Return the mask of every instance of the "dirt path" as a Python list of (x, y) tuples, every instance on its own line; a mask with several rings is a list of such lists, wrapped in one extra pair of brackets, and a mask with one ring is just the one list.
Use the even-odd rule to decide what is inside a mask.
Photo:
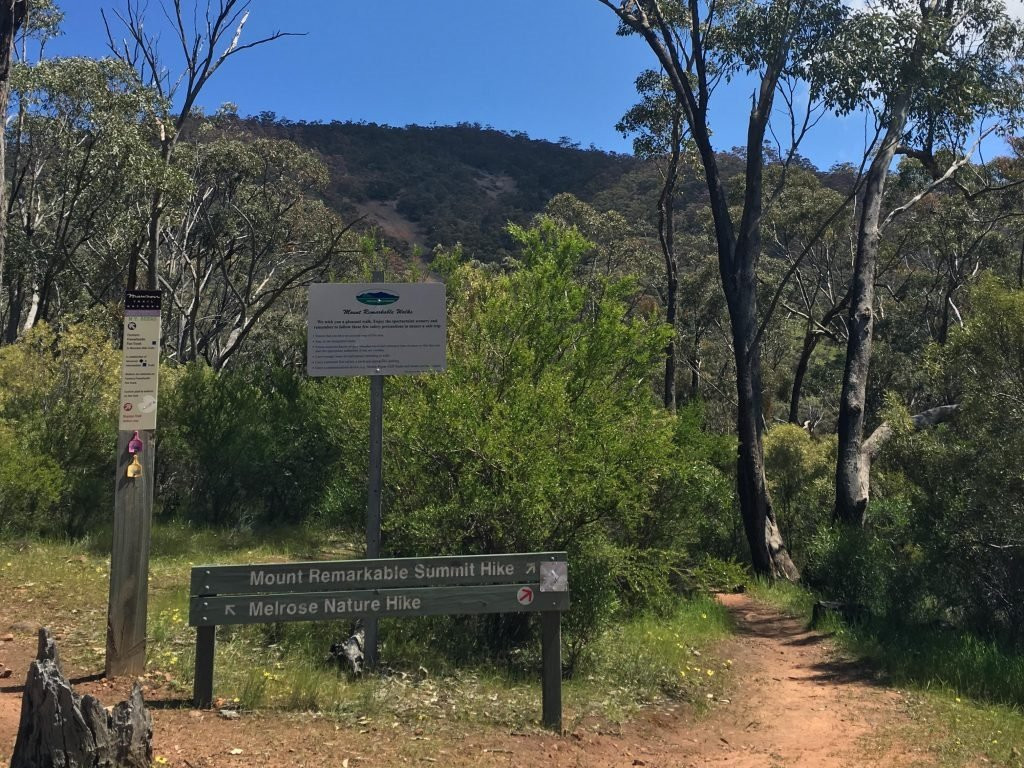
[[(657, 768), (732, 766), (739, 768), (843, 768), (857, 766), (903, 766), (928, 764), (925, 754), (898, 743), (883, 750), (875, 737), (883, 727), (905, 720), (900, 694), (877, 684), (857, 666), (833, 659), (822, 635), (805, 631), (802, 624), (739, 594), (720, 598), (736, 619), (738, 634), (723, 651), (733, 662), (735, 684), (727, 701), (716, 702), (710, 714), (696, 721), (690, 716), (651, 712), (611, 733), (582, 726), (560, 738), (538, 731), (518, 735), (496, 728), (426, 723), (422, 726), (372, 724), (358, 730), (309, 715), (246, 716), (229, 722), (209, 712), (201, 713), (154, 701), (155, 751), (164, 765), (183, 768), (329, 766), (397, 766), (401, 765), (593, 767), (646, 766)], [(10, 679), (0, 681), (0, 766), (5, 766), (12, 750), (21, 695)], [(15, 642), (0, 644), (0, 664), (22, 670), (31, 654), (32, 644), (19, 636)], [(106, 704), (117, 692), (92, 682), (78, 689), (97, 693)]]
[(878, 754), (874, 738), (882, 728), (906, 719), (902, 698), (897, 692), (880, 685), (861, 666), (836, 659), (829, 651), (825, 637), (805, 630), (803, 623), (760, 605), (744, 595), (724, 595), (719, 598), (732, 611), (739, 634), (733, 643), (738, 679), (730, 707), (721, 709), (701, 724), (696, 761), (681, 765), (778, 766), (829, 768), (872, 765), (897, 766), (921, 762), (923, 755), (898, 744)]

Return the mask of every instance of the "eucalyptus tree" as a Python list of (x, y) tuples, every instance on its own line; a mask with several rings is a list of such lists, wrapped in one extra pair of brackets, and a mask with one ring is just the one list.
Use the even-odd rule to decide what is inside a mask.
[[(205, 86), (222, 65), (240, 52), (278, 39), (293, 33), (278, 32), (246, 43), (240, 42), (249, 14), (250, 0), (206, 0), (204, 12), (200, 13), (198, 2), (191, 9), (187, 0), (159, 0), (163, 17), (170, 23), (170, 33), (180, 55), (175, 66), (169, 66), (160, 47), (160, 36), (151, 32), (146, 25), (147, 3), (143, 0), (126, 0), (123, 9), (113, 11), (112, 18), (119, 22), (124, 35), (119, 37), (107, 14), (103, 13), (110, 48), (114, 56), (132, 68), (141, 83), (155, 89), (166, 109), (153, 116), (159, 149), (165, 165), (171, 166), (175, 148)], [(167, 202), (168, 190), (158, 185), (152, 192), (145, 230), (137, 240), (130, 252), (127, 285), (129, 289), (137, 286), (139, 257), (145, 247), (148, 289), (158, 288), (159, 255), (162, 233), (162, 218)]]
[(958, 193), (948, 194), (935, 196), (920, 208), (912, 229), (916, 236), (916, 246), (909, 255), (910, 263), (918, 271), (920, 288), (917, 298), (931, 340), (941, 345), (947, 342), (951, 328), (965, 325), (963, 308), (970, 284), (985, 270), (1005, 274), (1017, 255), (1004, 226), (1006, 216), (997, 209), (998, 200), (990, 196), (968, 201)]
[[(622, 33), (641, 35), (656, 57), (670, 83), (705, 176), (716, 242), (720, 277), (728, 308), (736, 369), (738, 453), (737, 458), (737, 485), (741, 513), (755, 571), (763, 574), (793, 578), (798, 576), (778, 529), (765, 479), (762, 437), (764, 425), (757, 284), (757, 267), (762, 248), (761, 226), (764, 204), (764, 145), (776, 95), (785, 84), (806, 75), (809, 65), (817, 60), (845, 15), (844, 7), (835, 0), (707, 2), (699, 0), (597, 0), (616, 13)], [(730, 196), (731, 188), (721, 173), (712, 137), (709, 113), (719, 83), (737, 73), (751, 74), (756, 80), (747, 127), (742, 190)], [(733, 199), (743, 200), (737, 209), (730, 205)]]
[(12, 75), (12, 93), (16, 114), (8, 131), (10, 188), (7, 249), (10, 272), (3, 309), (6, 342), (13, 342), (20, 333), (63, 310), (72, 313), (115, 300), (123, 283), (125, 245), (138, 222), (140, 207), (154, 185), (170, 183), (153, 143), (148, 117), (159, 107), (155, 93), (137, 83), (131, 72), (115, 60), (73, 59), (44, 59), (33, 65), (17, 64)]
[(837, 344), (845, 341), (846, 332), (843, 314), (849, 299), (848, 291), (852, 238), (851, 218), (834, 216), (836, 210), (848, 209), (846, 195), (823, 184), (816, 171), (809, 168), (795, 168), (790, 171), (789, 182), (765, 218), (765, 226), (768, 255), (764, 268), (765, 279), (778, 283), (782, 289), (778, 305), (786, 320), (797, 322), (802, 328), (802, 337), (791, 382), (787, 421), (793, 424), (809, 422), (813, 425), (827, 416), (819, 407), (809, 419), (802, 419), (801, 402), (805, 382), (813, 354), (823, 339)]
[[(27, 0), (1, 0), (0, 5), (0, 119), (6, 120), (8, 110), (11, 73), (16, 35), (24, 20), (27, 10)], [(7, 226), (6, 225), (7, 195), (5, 180), (0, 176), (0, 292), (3, 287), (5, 267)], [(0, 171), (6, 168), (6, 142), (0, 135)]]
[(615, 210), (602, 211), (569, 193), (560, 193), (549, 201), (542, 216), (551, 218), (567, 227), (575, 227), (593, 246), (582, 257), (576, 271), (578, 279), (584, 283), (595, 283), (603, 279), (635, 278), (638, 283), (638, 296), (632, 303), (636, 303), (640, 295), (650, 295), (657, 287), (651, 276), (657, 265), (653, 253), (652, 243), (641, 223), (630, 222), (623, 214)]
[(166, 355), (179, 362), (203, 359), (217, 371), (227, 365), (280, 300), (313, 280), (347, 270), (355, 249), (347, 236), (352, 224), (346, 225), (317, 198), (328, 182), (327, 169), (314, 155), (285, 140), (257, 139), (241, 134), (221, 133), (209, 125), (204, 138), (179, 145), (177, 167), (189, 175), (188, 194), (166, 217), (164, 237), (166, 253), (159, 284), (169, 299)]
[(642, 100), (625, 114), (616, 126), (617, 130), (625, 136), (634, 135), (633, 146), (635, 155), (642, 158), (665, 158), (663, 166), (658, 166), (663, 180), (658, 202), (658, 237), (664, 261), (665, 274), (663, 296), (666, 323), (674, 330), (666, 346), (663, 388), (663, 401), (666, 409), (674, 412), (677, 404), (677, 360), (678, 330), (677, 325), (679, 274), (675, 245), (675, 214), (676, 192), (684, 144), (684, 117), (667, 78), (659, 72), (647, 70), (636, 79), (636, 89)]
[[(827, 101), (841, 113), (865, 108), (875, 119), (877, 137), (870, 148), (871, 161), (865, 180), (847, 322), (849, 331), (838, 422), (839, 451), (837, 464), (835, 518), (858, 525), (865, 521), (870, 485), (870, 460), (864, 439), (865, 403), (872, 349), (877, 262), (884, 226), (966, 167), (982, 137), (993, 129), (977, 130), (983, 120), (1004, 119), (1019, 110), (1021, 101), (1020, 63), (1022, 27), (1008, 16), (1002, 0), (876, 0), (851, 13), (849, 20), (836, 30), (832, 57), (821, 77)], [(908, 200), (892, 208), (883, 220), (886, 186), (893, 160), (900, 154), (916, 160), (931, 174), (931, 182)]]

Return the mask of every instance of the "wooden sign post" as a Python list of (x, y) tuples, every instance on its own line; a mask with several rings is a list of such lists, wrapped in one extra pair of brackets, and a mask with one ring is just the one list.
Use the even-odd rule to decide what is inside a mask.
[(405, 616), (540, 612), (542, 616), (542, 721), (547, 727), (562, 730), (560, 616), (569, 606), (568, 575), (565, 552), (420, 558), (408, 558), (229, 566), (199, 566), (192, 569), (189, 624), (197, 627), (194, 699), (197, 707), (208, 707), (212, 704), (215, 645), (216, 625)]
[(139, 675), (145, 670), (150, 534), (154, 493), (155, 451), (153, 442), (156, 428), (160, 342), (160, 291), (127, 291), (125, 302), (121, 387), (115, 487), (114, 525), (110, 575), (105, 669), (106, 676)]

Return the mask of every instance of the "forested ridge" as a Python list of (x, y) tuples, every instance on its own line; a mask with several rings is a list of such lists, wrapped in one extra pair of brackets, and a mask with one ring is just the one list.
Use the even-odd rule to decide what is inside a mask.
[[(378, 268), (391, 280), (443, 280), (448, 299), (448, 371), (437, 375), (387, 380), (384, 549), (391, 556), (568, 550), (574, 603), (566, 621), (566, 674), (585, 663), (589, 646), (619, 619), (668, 611), (693, 592), (736, 587), (754, 578), (801, 581), (857, 619), (909, 631), (925, 626), (966, 637), (1013, 672), (986, 677), (982, 694), (1015, 705), (1024, 702), (1024, 164), (1021, 27), (999, 2), (891, 3), (890, 15), (833, 3), (750, 2), (721, 19), (699, 2), (605, 2), (621, 29), (650, 43), (655, 69), (639, 76), (637, 105), (619, 124), (637, 152), (621, 156), (473, 125), (393, 127), (360, 123), (299, 123), (268, 113), (243, 119), (231, 106), (203, 115), (192, 102), (219, 66), (244, 66), (244, 48), (228, 46), (238, 23), (233, 0), (219, 0), (223, 25), (180, 34), (219, 36), (169, 74), (137, 15), (113, 18), (136, 44), (103, 59), (32, 56), (61, 21), (55, 5), (39, 0), (10, 43), (4, 196), (6, 231), (0, 256), (0, 535), (87, 537), (103, 530), (112, 508), (121, 311), (125, 289), (159, 288), (164, 295), (156, 516), (228, 532), (309, 524), (359, 535), (365, 512), (367, 410), (364, 380), (305, 376), (306, 287), (313, 282), (364, 281)], [(818, 169), (800, 154), (799, 137), (815, 123), (782, 95), (788, 82), (808, 82), (812, 111), (867, 115), (877, 129), (860, 163)], [(717, 78), (740, 72), (761, 78), (744, 148), (715, 147), (708, 117)], [(530, 623), (483, 621), (476, 657), (512, 652), (533, 635)], [(780, 103), (794, 113), (788, 146), (768, 124)], [(983, 163), (976, 147), (988, 139), (998, 156)], [(903, 21), (907, 36), (888, 34), (893, 14)]]
[[(239, 122), (243, 129), (256, 135), (287, 139), (319, 154), (330, 172), (331, 182), (324, 196), (341, 215), (358, 216), (368, 212), (368, 224), (378, 224), (383, 235), (407, 252), (413, 244), (428, 252), (438, 245), (449, 247), (461, 242), (467, 257), (494, 262), (507, 253), (512, 241), (502, 232), (509, 221), (525, 225), (554, 195), (567, 192), (588, 201), (617, 187), (624, 175), (635, 172), (640, 164), (634, 157), (583, 149), (566, 139), (559, 144), (531, 139), (524, 133), (507, 133), (477, 124), (396, 127), (363, 123), (293, 123), (269, 114)], [(366, 206), (380, 204), (398, 214), (393, 218), (374, 217), (380, 209)]]

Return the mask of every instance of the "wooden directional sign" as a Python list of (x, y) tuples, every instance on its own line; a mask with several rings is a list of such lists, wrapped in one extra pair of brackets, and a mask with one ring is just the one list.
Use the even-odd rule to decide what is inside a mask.
[(511, 554), (215, 566), (199, 566), (192, 569), (189, 623), (197, 628), (195, 686), (194, 698), (197, 706), (210, 706), (212, 701), (216, 625), (308, 621), (379, 617), (527, 612), (541, 613), (543, 672), (543, 722), (550, 727), (561, 729), (560, 613), (569, 608), (567, 554), (563, 552)]
[(199, 566), (192, 569), (191, 594), (195, 596), (237, 594), (300, 593), (411, 587), (529, 583), (539, 585), (541, 570), (560, 562), (563, 570), (566, 557), (564, 551), (522, 554), (384, 559), (226, 566)]
[(330, 620), (372, 616), (410, 616), (554, 611), (566, 610), (569, 606), (569, 592), (540, 592), (537, 583), (472, 586), (430, 587), (273, 595), (195, 597), (191, 599), (189, 622), (193, 626), (261, 623), (281, 621), (307, 621)]

